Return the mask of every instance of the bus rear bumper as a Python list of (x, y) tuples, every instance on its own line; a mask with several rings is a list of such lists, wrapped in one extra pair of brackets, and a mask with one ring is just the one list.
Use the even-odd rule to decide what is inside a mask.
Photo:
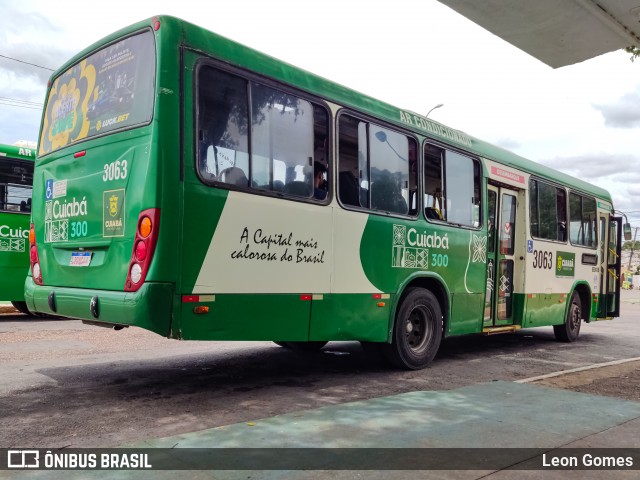
[(40, 286), (34, 283), (32, 277), (28, 276), (25, 283), (25, 300), (30, 311), (39, 313), (79, 319), (108, 324), (136, 326), (146, 329), (167, 337), (171, 337), (171, 326), (173, 295), (173, 285), (168, 283), (144, 283), (138, 292), (111, 291), (64, 287)]

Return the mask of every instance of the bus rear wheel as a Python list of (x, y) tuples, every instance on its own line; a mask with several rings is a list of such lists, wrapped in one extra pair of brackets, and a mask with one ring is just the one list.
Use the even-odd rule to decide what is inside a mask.
[(578, 337), (582, 319), (582, 315), (580, 298), (577, 292), (574, 292), (571, 298), (570, 304), (567, 312), (567, 316), (564, 323), (560, 325), (554, 325), (554, 333), (557, 340), (563, 342), (574, 342)]
[(410, 288), (405, 294), (397, 311), (393, 332), (392, 343), (383, 345), (383, 352), (390, 362), (397, 367), (413, 370), (424, 368), (432, 361), (438, 350), (442, 336), (442, 315), (439, 303), (434, 294), (428, 290), (421, 288)]

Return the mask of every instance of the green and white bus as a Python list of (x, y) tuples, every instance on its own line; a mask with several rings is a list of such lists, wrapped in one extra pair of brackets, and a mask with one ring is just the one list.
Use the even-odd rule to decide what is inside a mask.
[(0, 144), (0, 301), (10, 301), (14, 307), (23, 313), (29, 314), (24, 299), (24, 282), (29, 269), (29, 263), (28, 242), (30, 225), (31, 197), (36, 146), (30, 142), (20, 142), (15, 145), (8, 145)]
[(410, 369), (424, 368), (434, 357), (443, 336), (512, 332), (521, 328), (553, 326), (559, 340), (575, 341), (582, 322), (618, 316), (621, 221), (615, 217), (610, 195), (603, 189), (545, 167), (416, 114), (370, 98), (176, 18), (162, 16), (130, 26), (85, 49), (51, 76), (42, 124), (34, 180), (33, 225), (31, 231), (31, 273), (25, 285), (29, 309), (118, 328), (134, 325), (174, 339), (217, 340), (269, 340), (293, 348), (318, 348), (332, 340), (357, 340), (383, 349), (393, 364)]

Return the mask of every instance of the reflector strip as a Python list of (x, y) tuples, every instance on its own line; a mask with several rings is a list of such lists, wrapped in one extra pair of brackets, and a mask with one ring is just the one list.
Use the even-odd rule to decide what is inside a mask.
[(78, 158), (82, 157), (86, 155), (86, 151), (79, 151), (74, 154), (74, 158)]
[(303, 301), (311, 301), (313, 297), (311, 294), (303, 294), (301, 295), (300, 296), (300, 300)]
[(182, 302), (185, 303), (212, 302), (215, 302), (215, 295), (183, 295), (182, 298)]

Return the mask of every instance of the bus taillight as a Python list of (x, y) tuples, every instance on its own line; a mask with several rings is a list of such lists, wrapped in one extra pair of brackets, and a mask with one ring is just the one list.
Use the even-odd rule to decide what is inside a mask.
[(141, 212), (138, 219), (135, 237), (124, 290), (127, 291), (137, 291), (144, 282), (147, 273), (153, 256), (158, 237), (160, 209), (148, 209)]
[(42, 273), (39, 261), (39, 257), (36, 242), (34, 223), (30, 223), (29, 239), (29, 243), (30, 261), (32, 276), (35, 283), (39, 285), (43, 285)]

